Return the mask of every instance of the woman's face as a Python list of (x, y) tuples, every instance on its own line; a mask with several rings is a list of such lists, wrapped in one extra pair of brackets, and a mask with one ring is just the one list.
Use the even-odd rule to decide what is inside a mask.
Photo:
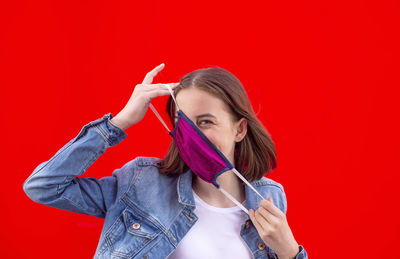
[[(194, 87), (181, 89), (176, 96), (176, 100), (179, 107), (205, 135), (228, 159), (234, 165), (234, 151), (235, 143), (240, 141), (245, 137), (247, 126), (247, 121), (243, 118), (236, 122), (232, 122), (232, 116), (229, 111), (229, 107), (221, 100), (205, 91)], [(177, 119), (177, 114), (175, 114), (175, 123)]]

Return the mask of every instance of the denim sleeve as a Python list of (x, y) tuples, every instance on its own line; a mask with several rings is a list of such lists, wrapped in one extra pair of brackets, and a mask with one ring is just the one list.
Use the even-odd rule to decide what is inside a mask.
[(301, 245), (299, 245), (299, 253), (296, 255), (295, 259), (308, 259), (308, 255), (303, 246)]
[(109, 113), (100, 118), (85, 125), (76, 137), (71, 140), (55, 153), (56, 154), (47, 161), (43, 162), (36, 167), (33, 172), (25, 181), (22, 188), (29, 198), (38, 203), (53, 207), (78, 213), (92, 215), (103, 219), (109, 207), (113, 205), (117, 196), (118, 191), (118, 182), (122, 182), (125, 172), (132, 167), (134, 163), (128, 163), (120, 169), (116, 169), (111, 176), (104, 177), (100, 179), (92, 177), (77, 177), (84, 173), (106, 150), (109, 147), (116, 145), (122, 141), (127, 135), (123, 130), (110, 122), (113, 114)]

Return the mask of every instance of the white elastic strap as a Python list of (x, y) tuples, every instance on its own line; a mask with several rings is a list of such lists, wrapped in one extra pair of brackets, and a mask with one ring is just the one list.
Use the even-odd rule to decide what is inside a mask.
[(240, 203), (227, 192), (221, 187), (218, 189), (224, 194), (233, 202), (242, 209), (245, 213), (249, 214), (248, 210)]
[[(249, 214), (247, 209), (241, 204), (232, 196), (221, 187), (218, 189), (233, 202), (238, 206), (245, 212), (248, 214)], [(232, 170), (242, 181), (243, 181), (259, 196), (264, 200), (265, 200), (263, 196), (245, 179), (234, 167)]]
[(174, 93), (171, 88), (168, 84), (164, 84), (168, 89), (175, 103), (178, 108), (178, 111), (180, 109), (177, 103), (175, 98)]
[(150, 102), (150, 105), (149, 105), (151, 109), (155, 114), (157, 117), (161, 122), (167, 130), (169, 133), (170, 131), (169, 129), (163, 120), (154, 107)]
[[(167, 130), (169, 133), (170, 131), (168, 127), (164, 121), (154, 107), (150, 102), (150, 105), (149, 105), (151, 109), (154, 113), (164, 126)], [(176, 105), (178, 106), (175, 99), (174, 94), (171, 88), (168, 84), (162, 84), (167, 87)]]
[(234, 167), (232, 170), (243, 182), (244, 182), (257, 194), (263, 199), (265, 198), (249, 183)]

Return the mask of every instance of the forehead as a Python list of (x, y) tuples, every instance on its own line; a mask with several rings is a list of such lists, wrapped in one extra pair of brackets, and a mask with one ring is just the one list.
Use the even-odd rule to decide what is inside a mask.
[(215, 96), (201, 89), (192, 87), (191, 88), (187, 88), (180, 90), (176, 96), (176, 100), (179, 107), (186, 115), (191, 116), (195, 116), (199, 114), (208, 113), (212, 114), (218, 118), (218, 116), (224, 116), (229, 115), (229, 108), (222, 100)]

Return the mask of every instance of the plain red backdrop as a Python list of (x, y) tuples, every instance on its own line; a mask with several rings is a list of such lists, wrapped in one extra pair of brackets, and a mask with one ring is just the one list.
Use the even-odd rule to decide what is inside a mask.
[[(196, 69), (215, 65), (229, 70), (241, 80), (260, 119), (271, 134), (277, 148), (278, 167), (268, 176), (284, 185), (288, 201), (287, 219), (297, 241), (304, 246), (312, 258), (398, 258), (399, 208), (399, 105), (399, 1), (208, 1), (152, 1), (2, 1), (0, 9), (0, 72), (2, 124), (1, 129), (3, 148), (0, 196), (1, 208), (1, 258), (93, 258), (103, 223), (102, 219), (60, 210), (35, 203), (25, 195), (21, 186), (38, 164), (51, 158), (64, 144), (77, 135), (84, 125), (110, 112), (115, 116), (126, 104), (136, 84), (140, 83), (148, 71), (163, 62), (167, 65), (155, 79), (155, 83), (177, 82), (187, 73)], [(82, 176), (104, 177), (137, 156), (164, 156), (171, 138), (150, 109), (143, 120), (127, 130), (128, 137), (118, 145), (109, 149)], [(166, 120), (165, 96), (151, 102)]]

